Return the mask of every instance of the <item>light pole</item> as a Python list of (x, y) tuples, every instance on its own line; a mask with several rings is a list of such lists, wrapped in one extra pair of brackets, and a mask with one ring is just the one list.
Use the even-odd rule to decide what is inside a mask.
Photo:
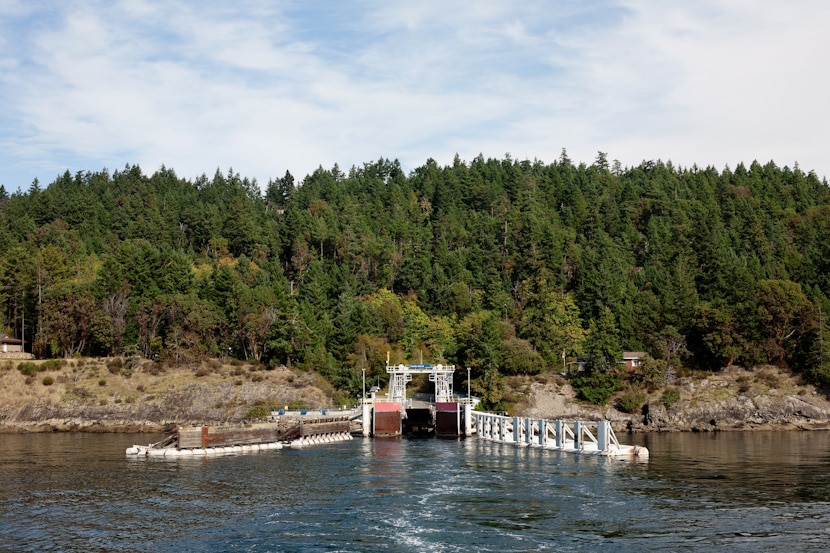
[(467, 384), (468, 392), (467, 397), (467, 401), (468, 405), (471, 405), (470, 386), (470, 372), (471, 370), (469, 366), (468, 366), (467, 370), (468, 374)]
[(363, 367), (362, 370), (362, 397), (364, 404), (366, 399), (365, 380), (365, 367)]

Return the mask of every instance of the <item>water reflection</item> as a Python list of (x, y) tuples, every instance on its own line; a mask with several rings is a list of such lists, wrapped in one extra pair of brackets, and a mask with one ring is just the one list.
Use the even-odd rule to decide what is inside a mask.
[(830, 534), (830, 483), (827, 470), (830, 459), (830, 433), (638, 434), (623, 440), (648, 446), (652, 454), (648, 464), (510, 446), (477, 440), (400, 439), (356, 440), (343, 444), (215, 458), (129, 459), (123, 455), (127, 445), (155, 442), (156, 436), (94, 435), (0, 435), (0, 548), (16, 551), (230, 551), (498, 551), (684, 551), (792, 551), (825, 550)]
[(660, 450), (660, 455), (654, 455), (647, 466), (648, 478), (653, 485), (652, 490), (670, 497), (685, 499), (698, 498), (703, 507), (707, 506), (705, 499), (733, 504), (757, 506), (773, 502), (830, 501), (830, 432), (776, 432), (722, 433), (707, 434), (651, 435), (643, 436), (643, 445)]

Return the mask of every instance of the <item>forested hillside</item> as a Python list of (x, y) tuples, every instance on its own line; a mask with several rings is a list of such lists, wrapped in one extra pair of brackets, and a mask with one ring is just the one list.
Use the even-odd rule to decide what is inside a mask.
[(501, 376), (562, 370), (579, 356), (588, 359), (589, 374), (618, 374), (623, 351), (646, 351), (655, 359), (628, 379), (643, 387), (681, 365), (715, 371), (731, 364), (777, 364), (825, 384), (830, 378), (830, 336), (823, 330), (830, 304), (830, 188), (810, 172), (755, 163), (724, 170), (677, 167), (657, 161), (624, 170), (600, 153), (593, 165), (574, 165), (564, 152), (554, 163), (479, 158), (442, 167), (430, 160), (406, 176), (396, 161), (381, 160), (348, 171), (319, 169), (299, 183), (289, 174), (262, 187), (231, 171), (189, 181), (165, 167), (148, 176), (136, 165), (121, 170), (65, 174), (44, 188), (36, 180), (26, 192), (0, 192), (1, 325), (39, 357), (136, 355), (178, 365), (207, 357), (254, 358), (269, 366), (286, 364), (318, 371), (342, 390), (358, 390), (362, 368), (383, 382), (386, 351), (397, 361), (447, 361), (471, 368), (475, 389), (493, 405), (499, 402)]

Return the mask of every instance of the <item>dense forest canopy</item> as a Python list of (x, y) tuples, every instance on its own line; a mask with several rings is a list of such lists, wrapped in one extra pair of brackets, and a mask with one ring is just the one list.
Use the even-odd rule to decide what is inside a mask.
[(289, 173), (261, 187), (231, 171), (189, 181), (164, 166), (149, 177), (136, 165), (117, 171), (65, 173), (43, 189), (36, 180), (26, 192), (8, 193), (0, 187), (0, 325), (40, 357), (83, 355), (138, 355), (176, 364), (225, 355), (317, 370), (342, 390), (358, 390), (361, 371), (382, 380), (387, 350), (396, 361), (442, 360), (471, 368), (478, 391), (497, 403), (499, 377), (560, 370), (582, 356), (594, 372), (615, 371), (625, 351), (643, 351), (664, 363), (717, 370), (730, 364), (777, 364), (825, 383), (830, 377), (825, 320), (830, 309), (830, 190), (815, 174), (758, 162), (724, 170), (677, 167), (658, 161), (624, 169), (600, 152), (592, 165), (573, 165), (565, 151), (554, 163), (477, 158), (443, 167), (430, 160), (406, 176), (397, 161), (381, 160), (348, 170), (320, 168), (299, 183)]

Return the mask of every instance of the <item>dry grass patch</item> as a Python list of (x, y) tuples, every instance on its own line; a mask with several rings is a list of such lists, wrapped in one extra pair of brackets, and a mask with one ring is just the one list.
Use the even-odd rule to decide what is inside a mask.
[[(236, 362), (223, 364), (216, 360), (203, 363), (172, 367), (141, 359), (127, 358), (77, 359), (64, 364), (58, 369), (39, 372), (35, 370), (32, 377), (22, 374), (17, 368), (17, 363), (0, 365), (0, 405), (11, 406), (40, 405), (65, 405), (68, 410), (79, 406), (156, 405), (171, 417), (186, 416), (225, 416), (214, 411), (220, 406), (227, 413), (244, 414), (255, 401), (279, 402), (281, 406), (297, 400), (312, 408), (352, 403), (354, 398), (339, 397), (331, 385), (318, 374), (280, 367), (265, 371), (259, 363)], [(45, 384), (45, 377), (52, 379), (50, 384)]]

